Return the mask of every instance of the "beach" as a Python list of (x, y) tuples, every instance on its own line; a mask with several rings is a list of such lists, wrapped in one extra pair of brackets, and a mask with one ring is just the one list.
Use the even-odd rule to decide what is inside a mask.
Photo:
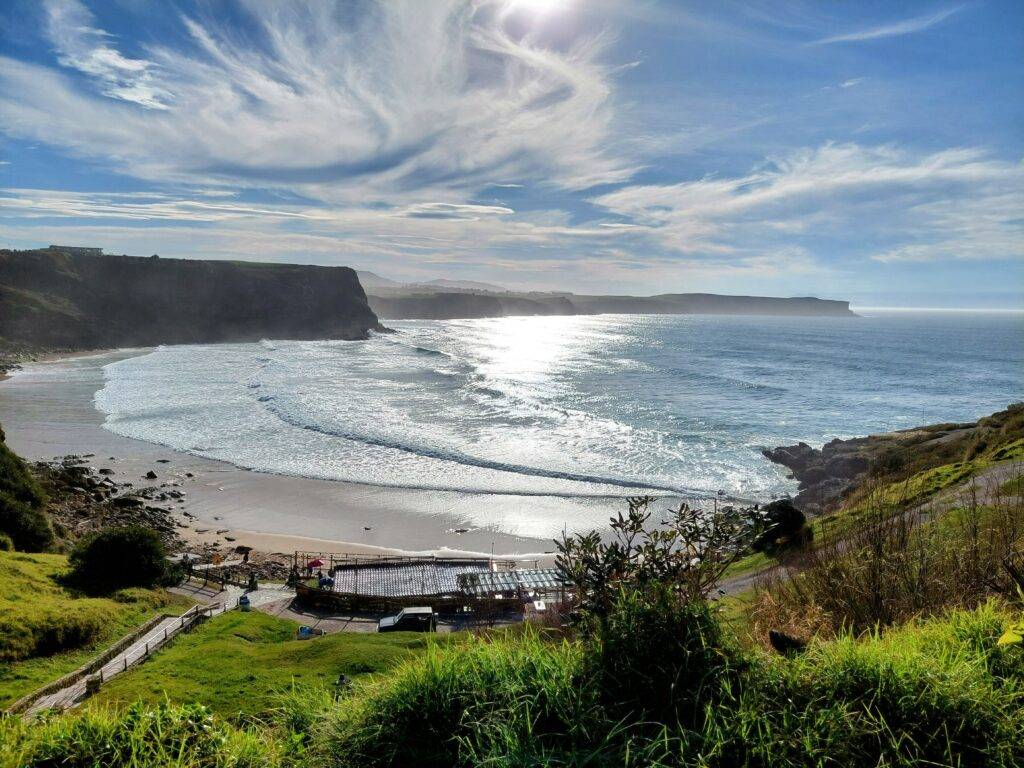
[[(28, 460), (51, 460), (71, 454), (86, 456), (92, 466), (112, 469), (111, 479), (140, 487), (174, 483), (184, 494), (183, 503), (173, 505), (183, 539), (189, 542), (211, 542), (227, 547), (246, 545), (263, 552), (289, 554), (296, 550), (342, 553), (469, 553), (530, 557), (553, 552), (553, 540), (502, 533), (515, 527), (514, 519), (525, 519), (532, 514), (557, 514), (558, 507), (592, 506), (594, 519), (603, 523), (615, 508), (615, 500), (576, 499), (473, 494), (385, 487), (256, 472), (146, 442), (122, 437), (103, 428), (104, 415), (95, 409), (93, 396), (103, 385), (103, 365), (148, 351), (121, 350), (29, 363), (0, 383), (0, 421), (10, 446)], [(149, 470), (157, 473), (157, 480), (144, 479)]]

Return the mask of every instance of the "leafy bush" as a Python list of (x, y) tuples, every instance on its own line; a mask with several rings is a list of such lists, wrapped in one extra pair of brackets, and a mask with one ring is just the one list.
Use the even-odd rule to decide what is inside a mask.
[(104, 530), (84, 538), (76, 545), (69, 558), (69, 562), (72, 568), (71, 577), (74, 582), (89, 590), (105, 591), (133, 586), (154, 586), (162, 580), (167, 572), (167, 564), (164, 548), (158, 536), (152, 530), (136, 525)]
[(806, 523), (806, 517), (802, 511), (796, 507), (789, 498), (775, 500), (766, 505), (763, 509), (765, 530), (752, 542), (752, 550), (771, 553), (787, 547), (800, 546), (810, 543), (813, 536), (812, 530)]
[(22, 551), (41, 551), (53, 545), (53, 533), (44, 510), (47, 498), (37, 481), (33, 478), (24, 461), (6, 446), (4, 433), (0, 428), (0, 533), (5, 534), (12, 540), (15, 548)]
[(601, 701), (613, 717), (671, 723), (690, 720), (717, 693), (725, 676), (740, 668), (739, 654), (726, 640), (719, 624), (705, 602), (681, 603), (673, 593), (663, 587), (653, 586), (644, 590), (621, 589), (606, 620), (596, 625), (592, 649), (588, 648), (587, 657), (593, 666)]
[(672, 592), (684, 602), (704, 600), (729, 566), (743, 557), (764, 528), (764, 513), (755, 508), (743, 509), (726, 506), (717, 507), (711, 512), (683, 504), (670, 512), (659, 528), (650, 526), (652, 496), (628, 498), (628, 511), (610, 519), (610, 528), (614, 538), (606, 543), (597, 531), (556, 540), (557, 551), (556, 566), (575, 590), (577, 598), (576, 618), (596, 617), (600, 619), (610, 611), (622, 587), (642, 589), (649, 585), (657, 585)]
[(14, 551), (14, 544), (12, 538), (8, 534), (4, 533), (0, 533), (0, 551), (7, 552)]

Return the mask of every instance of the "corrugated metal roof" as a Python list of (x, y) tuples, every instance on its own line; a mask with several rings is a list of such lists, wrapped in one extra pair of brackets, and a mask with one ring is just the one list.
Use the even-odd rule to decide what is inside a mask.
[(526, 570), (494, 571), (461, 574), (458, 578), (460, 587), (467, 595), (480, 596), (499, 594), (515, 594), (521, 590), (526, 592), (559, 590), (569, 585), (558, 569), (530, 569)]

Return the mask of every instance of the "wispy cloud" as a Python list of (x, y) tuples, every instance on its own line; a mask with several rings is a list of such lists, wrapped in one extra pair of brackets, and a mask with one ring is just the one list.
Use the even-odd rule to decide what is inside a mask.
[[(709, 178), (676, 184), (631, 186), (593, 198), (593, 203), (645, 229), (650, 238), (665, 248), (693, 256), (734, 254), (738, 259), (788, 246), (804, 247), (808, 252), (827, 251), (833, 259), (841, 252), (881, 261), (1024, 257), (1024, 225), (1018, 212), (1024, 209), (1024, 165), (993, 159), (979, 149), (956, 149), (918, 156), (889, 146), (864, 147), (854, 144), (829, 144), (780, 157), (747, 175), (730, 178)], [(880, 241), (889, 245), (878, 251)]]
[(167, 109), (172, 97), (170, 93), (157, 84), (156, 66), (151, 61), (126, 57), (110, 44), (111, 38), (106, 32), (94, 26), (95, 22), (92, 13), (77, 0), (45, 0), (46, 34), (57, 53), (60, 64), (77, 70), (97, 80), (104, 95), (136, 104), (146, 108), (160, 110)]
[(48, 31), (62, 63), (98, 79), (102, 91), (119, 102), (92, 96), (54, 69), (0, 57), (0, 127), (12, 135), (49, 142), (150, 180), (285, 188), (330, 201), (376, 198), (396, 202), (446, 190), (458, 201), (495, 178), (516, 184), (528, 179), (571, 190), (627, 179), (634, 170), (628, 159), (609, 155), (606, 148), (614, 115), (611, 92), (612, 67), (601, 61), (611, 39), (598, 31), (558, 44), (507, 22), (500, 2), (388, 2), (363, 10), (357, 25), (343, 9), (326, 3), (258, 5), (249, 10), (254, 34), (240, 35), (220, 21), (181, 17), (186, 43), (149, 47), (146, 61), (120, 55), (78, 0), (48, 0)]
[(927, 30), (964, 9), (965, 5), (954, 6), (932, 13), (855, 31), (831, 36), (814, 41), (808, 45), (821, 45), (848, 42), (854, 42), (899, 36), (911, 34)]

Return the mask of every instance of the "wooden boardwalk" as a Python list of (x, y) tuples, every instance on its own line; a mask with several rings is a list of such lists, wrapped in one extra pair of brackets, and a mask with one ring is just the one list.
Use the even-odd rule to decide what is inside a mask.
[[(107, 662), (98, 670), (56, 691), (43, 695), (29, 706), (24, 713), (29, 717), (47, 709), (63, 710), (75, 706), (87, 696), (87, 679), (99, 677), (101, 685), (143, 661), (177, 635), (202, 621), (237, 607), (239, 598), (245, 593), (238, 587), (230, 587), (217, 594), (211, 604), (197, 606), (181, 616), (165, 618)], [(295, 591), (281, 587), (269, 587), (248, 593), (251, 604), (255, 606), (293, 596)]]
[(98, 671), (79, 680), (57, 691), (42, 696), (29, 707), (26, 714), (31, 716), (45, 709), (63, 710), (74, 705), (85, 698), (87, 679), (99, 675), (102, 684), (140, 662), (175, 636), (203, 619), (223, 613), (226, 609), (224, 602), (207, 606), (200, 606), (179, 617), (169, 617), (160, 622), (148, 632), (101, 667)]

